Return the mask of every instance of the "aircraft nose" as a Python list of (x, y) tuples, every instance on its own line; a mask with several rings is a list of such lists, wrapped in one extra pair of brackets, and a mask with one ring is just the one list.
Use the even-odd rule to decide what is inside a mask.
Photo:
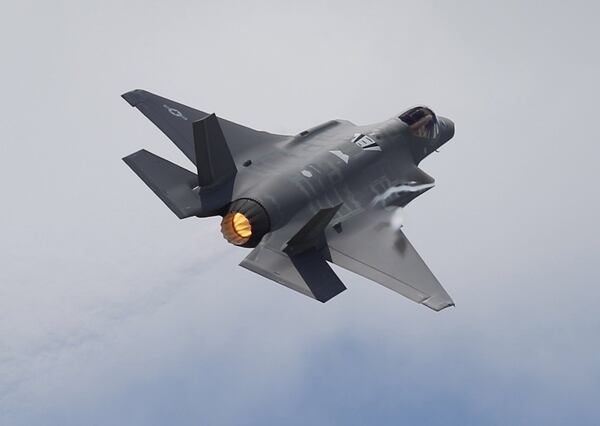
[(450, 119), (443, 117), (438, 117), (440, 133), (440, 138), (443, 144), (449, 140), (454, 136), (455, 132), (455, 128), (454, 123)]

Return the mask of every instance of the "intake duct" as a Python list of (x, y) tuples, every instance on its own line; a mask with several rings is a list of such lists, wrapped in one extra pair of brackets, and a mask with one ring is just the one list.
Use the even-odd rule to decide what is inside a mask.
[(256, 247), (264, 235), (270, 231), (270, 219), (265, 209), (257, 202), (251, 199), (245, 198), (235, 200), (231, 203), (221, 223), (221, 231), (225, 239), (230, 243), (238, 246), (247, 247)]

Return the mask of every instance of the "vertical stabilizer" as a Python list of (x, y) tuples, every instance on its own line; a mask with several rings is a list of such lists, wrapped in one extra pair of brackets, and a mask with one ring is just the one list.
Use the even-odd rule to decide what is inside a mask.
[(234, 179), (237, 169), (217, 118), (215, 114), (211, 114), (205, 118), (194, 122), (193, 125), (193, 133), (195, 149), (196, 163), (198, 171), (198, 183), (200, 187), (214, 187)]

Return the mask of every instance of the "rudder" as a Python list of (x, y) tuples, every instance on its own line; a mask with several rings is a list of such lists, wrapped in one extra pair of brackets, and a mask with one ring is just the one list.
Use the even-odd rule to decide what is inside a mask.
[(193, 133), (195, 149), (195, 155), (198, 174), (198, 182), (201, 187), (215, 187), (234, 179), (237, 169), (216, 115), (213, 113), (203, 119), (193, 122)]

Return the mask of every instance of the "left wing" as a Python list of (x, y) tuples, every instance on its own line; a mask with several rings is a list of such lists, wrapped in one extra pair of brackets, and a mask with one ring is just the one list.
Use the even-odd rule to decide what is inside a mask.
[[(207, 118), (210, 114), (143, 90), (138, 89), (126, 93), (121, 96), (131, 105), (137, 108), (173, 141), (178, 148), (196, 165), (196, 156), (194, 147), (193, 122)], [(266, 148), (272, 143), (289, 138), (289, 136), (273, 134), (252, 129), (218, 117), (218, 122), (234, 160), (245, 150), (249, 148), (255, 149)], [(243, 162), (245, 158), (238, 161)]]
[(455, 304), (402, 232), (393, 230), (389, 224), (392, 212), (381, 209), (371, 209), (357, 215), (338, 226), (328, 229), (326, 235), (331, 261), (337, 265), (370, 279), (391, 289), (418, 303), (423, 304), (434, 310), (438, 311)]

